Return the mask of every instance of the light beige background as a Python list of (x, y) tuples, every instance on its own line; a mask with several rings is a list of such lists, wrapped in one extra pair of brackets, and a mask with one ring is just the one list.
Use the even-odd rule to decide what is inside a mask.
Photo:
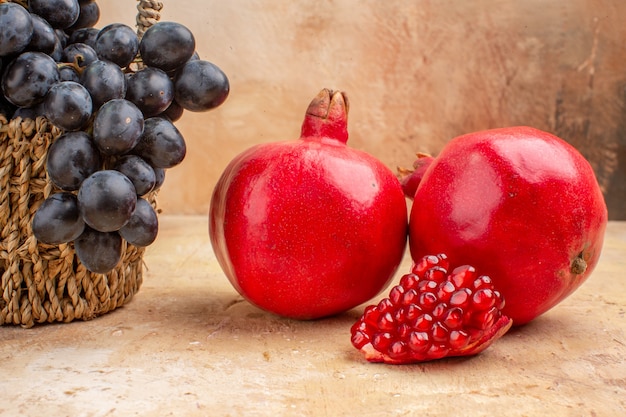
[[(592, 162), (606, 196), (612, 218), (626, 218), (626, 3), (622, 0), (397, 0), (381, 1), (367, 0), (289, 1), (267, 0), (165, 0), (161, 19), (183, 23), (195, 33), (199, 55), (221, 67), (230, 78), (231, 95), (221, 108), (205, 113), (186, 113), (177, 125), (187, 140), (188, 155), (181, 165), (170, 170), (158, 201), (164, 213), (206, 214), (211, 194), (217, 179), (231, 158), (246, 148), (260, 142), (297, 139), (305, 107), (322, 87), (345, 90), (351, 99), (349, 146), (369, 151), (394, 170), (398, 166), (410, 166), (417, 150), (436, 154), (449, 139), (457, 135), (480, 129), (525, 124), (555, 133), (576, 146)], [(114, 21), (134, 25), (136, 0), (100, 0), (102, 14), (98, 28)]]

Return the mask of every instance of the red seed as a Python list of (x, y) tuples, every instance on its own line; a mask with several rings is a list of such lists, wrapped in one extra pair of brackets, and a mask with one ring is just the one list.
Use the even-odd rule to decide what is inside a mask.
[(409, 289), (404, 295), (402, 300), (402, 304), (406, 306), (410, 305), (415, 304), (417, 303), (419, 298), (418, 293), (415, 289)]
[(401, 285), (396, 285), (391, 289), (389, 294), (389, 298), (393, 304), (399, 304), (404, 294), (405, 290)]
[(468, 306), (470, 300), (471, 292), (468, 288), (463, 288), (452, 294), (448, 303), (452, 306), (464, 308)]
[(451, 349), (456, 350), (461, 349), (469, 343), (470, 337), (467, 332), (456, 330), (450, 331), (449, 344)]
[(468, 265), (464, 265), (456, 268), (452, 271), (448, 279), (454, 284), (456, 288), (463, 288), (470, 287), (474, 280), (476, 271), (474, 267)]
[(382, 332), (374, 335), (372, 342), (373, 347), (380, 352), (384, 352), (387, 351), (393, 340), (393, 338), (391, 334), (387, 332)]
[(495, 305), (496, 299), (494, 294), (492, 290), (488, 288), (483, 288), (478, 290), (473, 294), (472, 298), (472, 302), (476, 310), (485, 310)]
[(442, 323), (450, 330), (458, 329), (463, 323), (464, 312), (460, 308), (456, 307), (447, 311), (442, 320)]
[(413, 324), (413, 328), (420, 331), (427, 331), (431, 328), (434, 321), (433, 317), (429, 314), (422, 314), (417, 318)]
[(409, 336), (408, 343), (408, 347), (412, 350), (416, 352), (424, 352), (428, 350), (431, 343), (429, 334), (426, 332), (412, 332)]
[(419, 297), (419, 304), (421, 307), (423, 311), (427, 311), (428, 312), (432, 311), (432, 310), (438, 302), (436, 295), (431, 292), (423, 292)]

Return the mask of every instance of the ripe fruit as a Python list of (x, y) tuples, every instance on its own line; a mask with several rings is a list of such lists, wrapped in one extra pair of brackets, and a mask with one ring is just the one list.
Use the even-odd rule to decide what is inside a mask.
[[(55, 194), (37, 207), (40, 211), (32, 225), (36, 237), (41, 243), (54, 244), (75, 242), (77, 255), (83, 265), (92, 272), (104, 273), (117, 265), (123, 245), (146, 246), (154, 241), (158, 228), (155, 211), (149, 202), (164, 182), (165, 170), (180, 164), (186, 155), (186, 145), (183, 136), (173, 124), (186, 111), (207, 111), (220, 106), (229, 95), (229, 81), (223, 71), (212, 63), (199, 59), (193, 34), (184, 25), (173, 22), (157, 22), (145, 31), (144, 23), (138, 24), (138, 33), (126, 24), (111, 23), (100, 29), (94, 27), (100, 16), (100, 9), (94, 0), (35, 0), (12, 2), (0, 1), (0, 113), (7, 119), (34, 119), (43, 116), (63, 133), (48, 148), (45, 169)], [(74, 239), (83, 228), (85, 237)], [(141, 15), (145, 11), (143, 2), (138, 6)]]
[(209, 233), (218, 261), (232, 284), (249, 301), (264, 309), (284, 316), (301, 319), (312, 319), (339, 313), (366, 301), (381, 291), (392, 277), (403, 255), (407, 228), (406, 203), (398, 180), (388, 168), (369, 154), (347, 147), (347, 100), (344, 94), (324, 89), (311, 103), (306, 113), (300, 140), (259, 144), (238, 155), (227, 167), (216, 185), (210, 206)]
[(529, 127), (513, 127), (473, 133), (453, 139), (430, 164), (417, 187), (410, 215), (409, 245), (413, 259), (418, 260), (427, 254), (445, 252), (453, 263), (470, 263), (483, 273), (491, 276), (507, 301), (503, 313), (510, 317), (516, 325), (524, 324), (550, 309), (578, 288), (594, 269), (600, 255), (607, 218), (607, 211), (602, 194), (590, 165), (576, 149), (558, 137)]
[(363, 353), (368, 361), (401, 364), (426, 361), (451, 356), (466, 356), (480, 353), (505, 333), (511, 327), (512, 321), (501, 313), (505, 301), (488, 276), (478, 274), (472, 266), (464, 265), (452, 269), (446, 256), (441, 254), (436, 256), (426, 256), (413, 265), (412, 272), (403, 276), (399, 283), (391, 289), (389, 296), (375, 305), (368, 306), (361, 317), (351, 328), (352, 344)]

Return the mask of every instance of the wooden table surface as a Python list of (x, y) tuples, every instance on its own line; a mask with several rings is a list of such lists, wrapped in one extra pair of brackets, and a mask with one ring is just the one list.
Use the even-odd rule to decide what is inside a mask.
[[(222, 273), (214, 257), (208, 238), (205, 216), (162, 216), (159, 239), (148, 249), (145, 259), (148, 270), (141, 290), (127, 306), (91, 321), (28, 328), (0, 327), (0, 416), (11, 416), (473, 416), (626, 416), (626, 222), (610, 222), (600, 263), (588, 281), (564, 302), (528, 325), (514, 329), (480, 355), (470, 358), (447, 359), (423, 364), (400, 366), (367, 363), (350, 344), (349, 328), (362, 311), (362, 306), (334, 318), (305, 322), (289, 320), (259, 310), (241, 299)], [(408, 270), (410, 261), (406, 255), (398, 274)]]

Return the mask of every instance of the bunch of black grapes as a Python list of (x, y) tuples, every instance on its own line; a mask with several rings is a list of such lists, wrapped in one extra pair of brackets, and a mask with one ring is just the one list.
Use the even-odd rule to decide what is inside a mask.
[(187, 153), (184, 139), (174, 124), (186, 110), (197, 112), (210, 110), (222, 104), (229, 94), (229, 79), (217, 66), (197, 56), (194, 37), (189, 29), (176, 22), (158, 22), (145, 31), (141, 39), (131, 27), (117, 22), (96, 30), (100, 12), (96, 2), (87, 0), (37, 0), (6, 2), (0, 2), (0, 67), (1, 79), (0, 112), (8, 119), (45, 117), (64, 132), (49, 147), (46, 163), (47, 175), (57, 190), (37, 209), (32, 222), (33, 234), (40, 242), (53, 245), (72, 242), (82, 264), (92, 272), (107, 273), (121, 261), (123, 240), (140, 248), (151, 244), (157, 236), (158, 222), (154, 208), (145, 197), (163, 184), (166, 170), (180, 163)]

